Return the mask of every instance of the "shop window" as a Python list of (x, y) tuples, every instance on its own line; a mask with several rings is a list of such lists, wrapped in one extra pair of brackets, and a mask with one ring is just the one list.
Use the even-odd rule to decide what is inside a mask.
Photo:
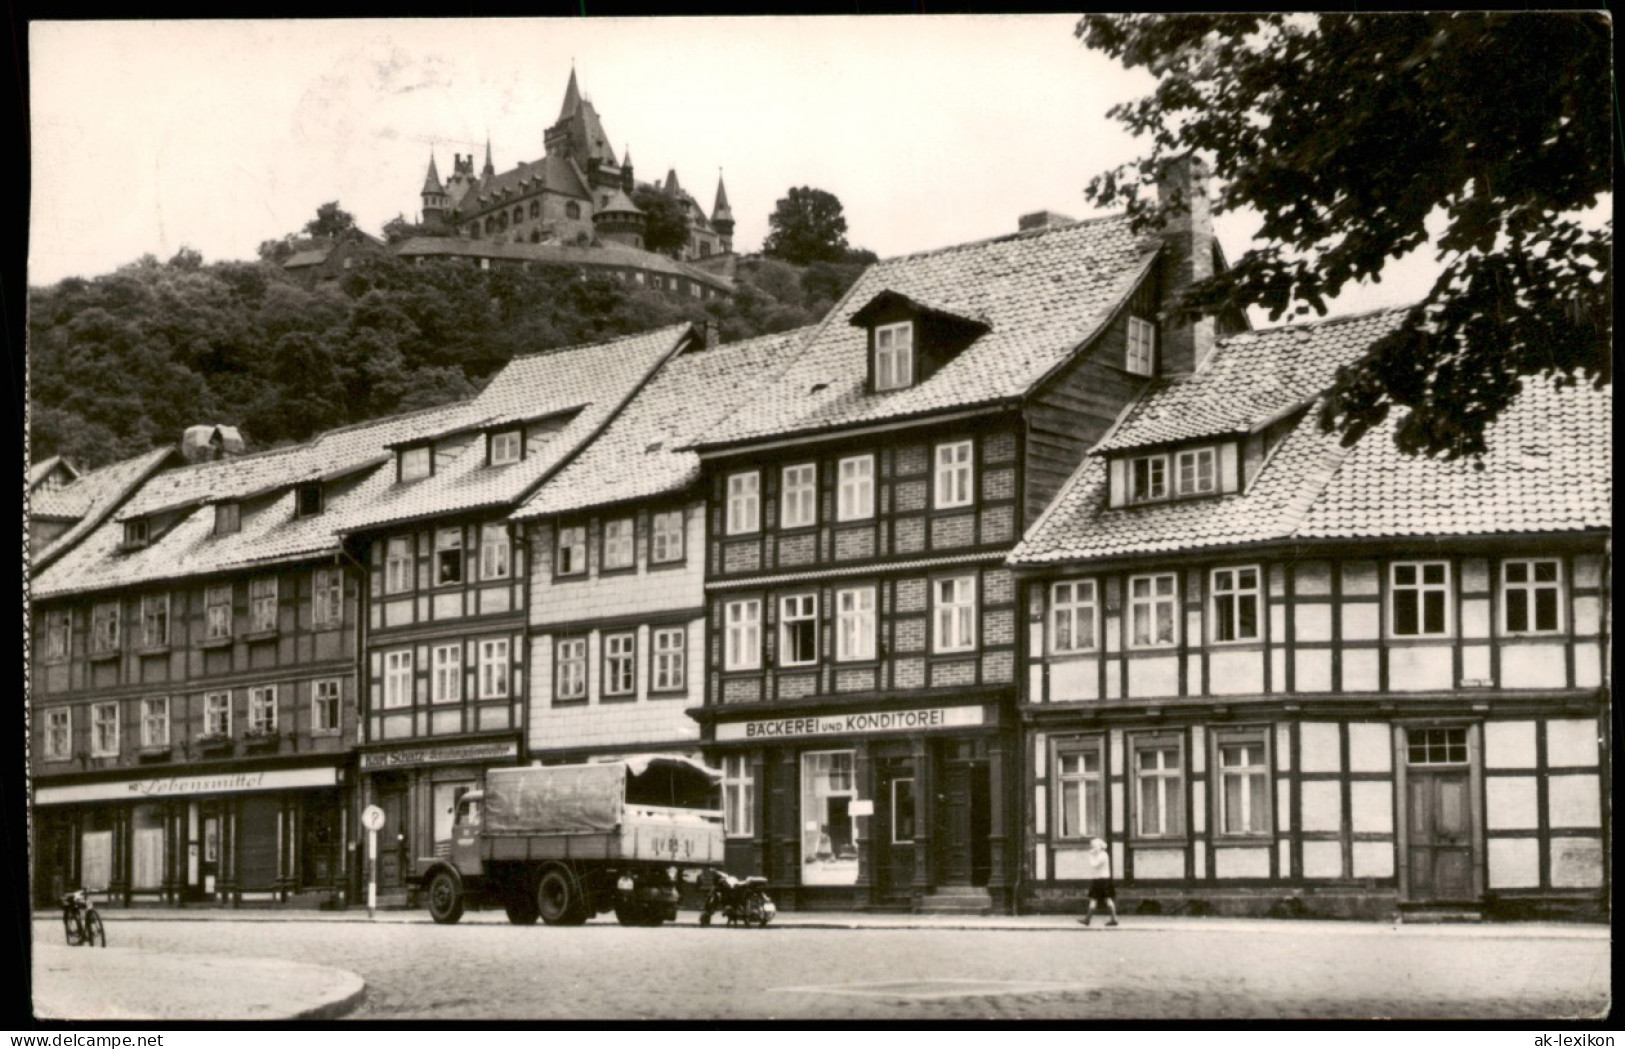
[(511, 552), (510, 539), (506, 525), (500, 522), (483, 524), (480, 531), (481, 540), (480, 577), (482, 581), (507, 578), (511, 570)]
[(1133, 749), (1135, 784), (1135, 829), (1138, 836), (1145, 838), (1182, 837), (1185, 832), (1184, 799), (1180, 740), (1176, 737), (1143, 737), (1134, 740)]
[(94, 704), (91, 709), (91, 757), (111, 757), (119, 754), (120, 744), (120, 729), (118, 703), (114, 702)]
[(725, 670), (759, 669), (761, 665), (761, 602), (757, 599), (728, 601), (725, 605)]
[(464, 564), (463, 533), (460, 527), (438, 529), (436, 533), (435, 544), (436, 585), (447, 585), (461, 583), (464, 578)]
[(759, 474), (755, 471), (729, 475), (727, 483), (727, 534), (732, 535), (753, 532), (759, 529)]
[(581, 526), (559, 528), (557, 542), (558, 546), (555, 573), (560, 576), (584, 575), (587, 569), (586, 528)]
[(1172, 647), (1177, 644), (1177, 580), (1174, 572), (1153, 575), (1131, 576), (1129, 580), (1130, 630), (1129, 644), (1131, 648), (1159, 648)]
[(1562, 587), (1560, 562), (1555, 559), (1523, 559), (1502, 562), (1502, 619), (1504, 631), (1511, 634), (1535, 634), (1560, 632), (1562, 628)]
[(343, 571), (337, 568), (321, 568), (315, 570), (313, 585), (313, 616), (315, 627), (336, 627), (343, 624)]
[(462, 642), (434, 646), (431, 653), (432, 666), (431, 679), (431, 702), (436, 703), (458, 702), (462, 697)]
[(798, 594), (782, 597), (780, 612), (780, 648), (778, 660), (780, 666), (802, 666), (815, 664), (817, 660), (817, 594)]
[(1217, 795), (1218, 811), (1218, 834), (1226, 836), (1254, 836), (1270, 834), (1270, 780), (1267, 739), (1263, 731), (1242, 733), (1225, 733), (1216, 736), (1215, 746), (1219, 776)]
[(116, 601), (96, 604), (93, 608), (92, 625), (92, 649), (95, 654), (117, 652), (120, 647), (120, 604)]
[(145, 748), (164, 748), (170, 746), (170, 734), (169, 701), (167, 697), (153, 697), (142, 700), (141, 746)]
[(874, 457), (873, 454), (841, 459), (838, 464), (838, 482), (837, 521), (848, 521), (868, 519), (874, 516)]
[(1212, 640), (1217, 643), (1257, 641), (1260, 635), (1260, 570), (1256, 567), (1215, 569), (1212, 573)]
[(876, 391), (882, 391), (905, 388), (913, 384), (913, 322), (905, 321), (892, 324), (877, 326), (874, 331), (875, 356), (874, 377), (874, 387)]
[(662, 628), (653, 631), (653, 672), (652, 691), (659, 692), (682, 691), (685, 687), (685, 667), (686, 631), (681, 628)]
[(1096, 584), (1094, 580), (1077, 580), (1054, 583), (1051, 590), (1051, 652), (1066, 653), (1092, 651), (1097, 647), (1096, 632), (1097, 610)]
[(49, 709), (46, 714), (44, 740), (44, 752), (46, 760), (66, 760), (72, 756), (72, 721), (70, 708)]
[(602, 565), (603, 571), (634, 568), (634, 518), (628, 517), (606, 521), (603, 526), (602, 539), (603, 548)]
[(1391, 630), (1395, 637), (1449, 636), (1450, 631), (1449, 596), (1450, 587), (1449, 563), (1444, 561), (1394, 563), (1391, 567)]
[(1102, 744), (1099, 739), (1058, 741), (1055, 755), (1055, 832), (1058, 839), (1076, 841), (1103, 835), (1104, 826), (1104, 793)]
[(857, 881), (858, 863), (850, 805), (856, 794), (854, 778), (854, 751), (805, 752), (802, 756), (802, 885), (851, 885)]
[(135, 805), (131, 813), (131, 850), (130, 865), (131, 887), (136, 890), (155, 890), (161, 888), (164, 882), (165, 832), (162, 806), (158, 804)]
[(229, 638), (232, 634), (232, 608), (233, 594), (231, 584), (206, 588), (205, 595), (206, 625), (206, 638), (211, 640)]
[(783, 468), (782, 476), (782, 508), (780, 528), (791, 528), (813, 526), (816, 522), (816, 464), (799, 464)]
[(152, 648), (167, 646), (169, 642), (169, 594), (146, 595), (142, 599), (142, 642), (144, 647)]
[(250, 583), (250, 597), (251, 629), (256, 632), (272, 632), (278, 629), (278, 580), (275, 576), (252, 579)]
[(506, 698), (509, 694), (510, 660), (510, 642), (508, 638), (483, 640), (478, 643), (480, 699)]
[(971, 441), (967, 440), (937, 446), (935, 450), (936, 470), (935, 474), (934, 509), (945, 509), (972, 505), (974, 492), (973, 475), (973, 447)]
[(232, 730), (231, 692), (214, 692), (205, 694), (204, 701), (204, 735), (214, 737), (230, 737)]
[(751, 837), (754, 833), (754, 806), (755, 784), (753, 770), (747, 755), (741, 754), (724, 755), (722, 762), (723, 770), (724, 826), (726, 835), (730, 837)]
[(390, 538), (387, 543), (385, 569), (385, 592), (391, 594), (406, 592), (413, 588), (411, 538), (407, 536)]
[(277, 687), (273, 685), (249, 688), (249, 722), (248, 729), (250, 733), (268, 735), (276, 732), (278, 723), (277, 712)]
[(876, 588), (872, 586), (839, 589), (836, 593), (837, 617), (837, 648), (836, 657), (838, 661), (854, 661), (873, 660), (876, 655)]
[(976, 581), (974, 576), (948, 578), (933, 581), (933, 592), (935, 603), (933, 651), (938, 653), (968, 651), (976, 647)]
[(656, 512), (651, 517), (651, 542), (650, 561), (657, 564), (679, 562), (684, 559), (683, 511)]
[(556, 700), (584, 700), (587, 694), (586, 668), (587, 664), (587, 640), (583, 638), (569, 638), (556, 641), (555, 696)]
[(604, 634), (604, 665), (603, 694), (609, 697), (629, 697), (635, 695), (636, 669), (636, 633)]
[(399, 649), (385, 653), (385, 664), (383, 706), (387, 709), (395, 709), (410, 706), (413, 700), (413, 653), (411, 649)]

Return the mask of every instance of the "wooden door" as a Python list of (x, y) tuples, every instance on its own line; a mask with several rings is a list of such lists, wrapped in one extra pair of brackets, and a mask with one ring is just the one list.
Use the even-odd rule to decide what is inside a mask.
[(1413, 767), (1408, 770), (1407, 793), (1408, 842), (1407, 849), (1408, 891), (1412, 901), (1466, 901), (1474, 898), (1472, 823), (1471, 819), (1468, 770), (1464, 768), (1431, 770)]
[(873, 877), (876, 890), (882, 897), (900, 898), (908, 896), (911, 890), (915, 866), (915, 842), (917, 822), (916, 780), (911, 765), (888, 762), (881, 764), (878, 771), (874, 837), (871, 848), (874, 867)]
[(240, 891), (270, 891), (278, 886), (281, 798), (274, 795), (254, 795), (245, 797), (241, 801), (237, 834), (239, 868), (238, 887)]
[(406, 842), (406, 797), (404, 791), (381, 792), (378, 796), (378, 804), (385, 816), (384, 824), (378, 833), (378, 860), (377, 883), (380, 889), (402, 888), (407, 864), (402, 854), (409, 847)]
[(938, 883), (945, 885), (971, 885), (973, 878), (973, 819), (971, 766), (952, 762), (943, 769), (937, 807), (938, 823)]

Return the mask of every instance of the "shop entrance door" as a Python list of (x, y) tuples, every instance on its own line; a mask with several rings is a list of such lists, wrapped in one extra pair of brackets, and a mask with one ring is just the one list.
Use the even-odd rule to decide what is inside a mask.
[(238, 887), (240, 891), (257, 892), (271, 891), (277, 887), (279, 851), (280, 797), (273, 795), (246, 796), (241, 801), (237, 836), (239, 867)]
[(400, 889), (404, 884), (405, 864), (401, 853), (407, 848), (405, 835), (407, 810), (405, 791), (400, 789), (388, 790), (381, 787), (377, 802), (385, 816), (384, 823), (378, 834), (378, 885), (380, 889)]
[(915, 793), (916, 781), (912, 764), (899, 761), (885, 761), (878, 764), (873, 838), (871, 849), (874, 867), (873, 879), (877, 896), (884, 902), (905, 902), (910, 895), (915, 866), (916, 800)]
[(1409, 840), (1408, 849), (1409, 896), (1414, 901), (1461, 901), (1473, 898), (1471, 827), (1469, 818), (1467, 769), (1423, 771), (1412, 768), (1408, 775)]
[(991, 865), (989, 841), (991, 814), (987, 785), (987, 769), (985, 763), (951, 761), (944, 766), (938, 801), (938, 885), (984, 885), (988, 883)]

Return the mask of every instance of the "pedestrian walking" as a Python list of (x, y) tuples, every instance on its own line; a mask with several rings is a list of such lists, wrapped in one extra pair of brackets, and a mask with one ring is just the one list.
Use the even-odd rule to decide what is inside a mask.
[(1115, 901), (1115, 887), (1112, 876), (1110, 855), (1102, 838), (1096, 837), (1090, 842), (1090, 851), (1087, 858), (1091, 880), (1087, 914), (1079, 921), (1083, 926), (1090, 926), (1097, 903), (1104, 903), (1111, 914), (1106, 926), (1117, 926), (1118, 922)]

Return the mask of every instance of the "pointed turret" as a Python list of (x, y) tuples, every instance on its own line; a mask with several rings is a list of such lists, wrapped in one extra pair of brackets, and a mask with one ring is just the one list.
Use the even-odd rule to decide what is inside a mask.
[(624, 158), (621, 164), (621, 191), (627, 194), (631, 194), (635, 187), (633, 163), (631, 158), (629, 146), (624, 149)]
[(571, 117), (580, 105), (581, 101), (575, 70), (572, 66), (562, 106), (559, 114), (558, 121), (564, 121)]
[(669, 169), (665, 180), (664, 189), (666, 193), (675, 197), (681, 190), (674, 168)]
[(484, 165), (482, 170), (481, 177), (482, 183), (495, 177), (495, 172), (492, 157), (492, 153), (490, 140), (488, 135), (486, 146)]
[(422, 193), (424, 196), (437, 195), (445, 192), (439, 176), (432, 150)]
[(714, 206), (711, 217), (711, 225), (719, 235), (721, 242), (721, 250), (725, 253), (731, 253), (732, 249), (731, 237), (734, 231), (735, 223), (728, 200), (720, 168), (719, 177)]
[(424, 220), (430, 223), (438, 223), (443, 220), (449, 201), (446, 190), (440, 181), (432, 149), (424, 184), (421, 193), (421, 211)]
[(636, 248), (642, 248), (645, 223), (645, 215), (624, 192), (616, 189), (602, 207), (598, 208), (593, 215), (594, 229), (601, 240), (623, 243)]

